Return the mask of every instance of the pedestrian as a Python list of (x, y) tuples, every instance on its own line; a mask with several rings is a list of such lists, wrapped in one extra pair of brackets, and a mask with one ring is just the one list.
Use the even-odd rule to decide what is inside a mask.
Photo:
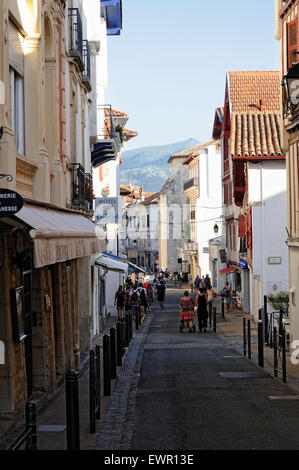
[(194, 318), (195, 320), (194, 306), (194, 302), (193, 298), (189, 296), (189, 293), (187, 289), (185, 292), (184, 290), (184, 297), (181, 298), (180, 303), (181, 310), (180, 311), (180, 319), (184, 324), (184, 331), (187, 332), (188, 330), (188, 323), (189, 325), (189, 329), (190, 333), (192, 330), (192, 326)]
[(179, 283), (180, 287), (182, 286), (184, 275), (183, 271), (181, 269), (179, 276)]
[(188, 273), (188, 285), (191, 291), (191, 293), (193, 293), (194, 287), (193, 283), (192, 274), (190, 273)]
[(125, 311), (126, 313), (132, 310), (131, 303), (131, 285), (129, 282), (126, 286), (125, 295)]
[(207, 295), (205, 292), (204, 288), (200, 287), (198, 295), (197, 293), (196, 301), (198, 321), (198, 325), (200, 333), (201, 332), (203, 328), (206, 333), (208, 313), (207, 308)]
[(207, 289), (207, 294), (208, 310), (209, 322), (210, 326), (212, 322), (212, 314), (213, 302), (215, 298), (217, 295), (215, 291), (212, 287), (213, 286), (208, 286), (211, 288)]
[(211, 288), (211, 280), (208, 274), (206, 274), (206, 277), (204, 279), (204, 283), (203, 287), (207, 290)]
[(228, 313), (229, 309), (229, 305), (231, 293), (231, 288), (230, 290), (229, 283), (227, 282), (225, 282), (224, 286), (221, 291), (222, 303), (223, 301), (226, 306), (226, 310)]
[(165, 291), (166, 290), (165, 285), (161, 282), (159, 282), (157, 288), (157, 294), (158, 300), (160, 304), (160, 308), (163, 309), (164, 309), (164, 307)]
[(146, 291), (142, 284), (143, 283), (139, 283), (138, 290), (137, 288), (140, 298), (140, 308), (142, 316), (145, 316), (147, 312), (147, 298)]
[(118, 319), (122, 319), (124, 314), (125, 300), (125, 295), (123, 289), (124, 288), (120, 285), (116, 293), (115, 294), (115, 299), (114, 306), (116, 303), (118, 314)]
[(204, 285), (205, 281), (205, 277), (203, 276), (202, 275), (201, 282), (201, 288), (205, 288)]
[(198, 290), (201, 285), (201, 277), (200, 279), (199, 275), (198, 273), (194, 281), (194, 285), (197, 290)]
[(137, 284), (134, 284), (133, 288), (131, 290), (131, 306), (133, 314), (133, 319), (135, 320), (138, 313), (139, 306), (140, 302), (140, 297), (139, 293), (137, 289)]
[(147, 298), (148, 310), (150, 310), (152, 302), (153, 302), (154, 298), (154, 292), (151, 284), (149, 282), (147, 290)]

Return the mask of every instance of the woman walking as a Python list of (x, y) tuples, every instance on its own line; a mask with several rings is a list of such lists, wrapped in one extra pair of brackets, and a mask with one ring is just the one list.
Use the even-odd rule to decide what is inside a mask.
[(209, 320), (209, 325), (211, 326), (212, 321), (212, 317), (213, 301), (214, 299), (217, 295), (214, 289), (210, 286), (209, 287), (206, 292), (207, 294), (208, 314)]
[(164, 309), (164, 305), (165, 293), (165, 285), (161, 282), (159, 282), (157, 288), (157, 294), (158, 300), (160, 304), (160, 308), (163, 309)]
[(147, 292), (147, 296), (148, 308), (150, 310), (152, 302), (153, 302), (154, 298), (154, 292), (152, 288), (152, 285), (150, 284), (148, 284)]
[(180, 319), (184, 324), (184, 331), (187, 332), (188, 330), (188, 323), (189, 325), (189, 332), (192, 332), (193, 320), (195, 319), (194, 308), (194, 301), (192, 297), (189, 297), (189, 293), (187, 289), (185, 292), (184, 290), (184, 297), (181, 298), (180, 303), (181, 310), (180, 311)]
[(115, 295), (115, 301), (114, 306), (116, 303), (117, 307), (118, 315), (118, 319), (124, 318), (123, 317), (124, 313), (125, 301), (125, 294), (123, 290), (123, 287), (120, 285)]
[(205, 293), (205, 289), (201, 288), (200, 287), (199, 292), (199, 293), (196, 298), (197, 313), (199, 330), (201, 332), (203, 328), (206, 333), (208, 313), (207, 308), (207, 294)]

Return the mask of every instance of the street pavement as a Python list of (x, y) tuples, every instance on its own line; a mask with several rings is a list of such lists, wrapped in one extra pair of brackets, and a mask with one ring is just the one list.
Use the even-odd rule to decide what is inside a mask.
[(137, 357), (127, 357), (131, 366), (126, 378), (122, 377), (122, 382), (130, 382), (127, 395), (120, 396), (120, 390), (115, 389), (106, 421), (100, 429), (96, 448), (108, 450), (128, 449), (141, 450), (230, 450), (251, 449), (286, 450), (299, 448), (298, 428), (299, 416), (299, 394), (287, 385), (283, 384), (242, 355), (227, 342), (223, 334), (216, 334), (211, 331), (206, 332), (184, 333), (179, 331), (179, 311), (178, 304), (182, 291), (175, 289), (167, 289), (165, 311), (156, 307), (146, 320), (143, 331), (134, 341), (138, 340)]

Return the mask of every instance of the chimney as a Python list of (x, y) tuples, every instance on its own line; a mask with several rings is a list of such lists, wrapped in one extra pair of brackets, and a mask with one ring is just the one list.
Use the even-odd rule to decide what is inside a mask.
[(263, 110), (264, 100), (262, 99), (260, 99), (259, 102), (260, 111), (262, 111)]

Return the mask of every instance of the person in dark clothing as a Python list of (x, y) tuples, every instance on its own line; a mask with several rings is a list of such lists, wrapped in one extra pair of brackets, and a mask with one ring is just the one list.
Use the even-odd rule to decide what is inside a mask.
[(204, 288), (199, 288), (199, 293), (196, 298), (197, 313), (198, 319), (198, 323), (199, 331), (201, 332), (203, 328), (205, 333), (206, 332), (208, 315), (207, 304), (207, 296)]
[(207, 290), (211, 288), (211, 280), (208, 274), (206, 274), (206, 277), (204, 279), (204, 285), (202, 287)]
[(125, 304), (125, 294), (122, 286), (119, 286), (119, 287), (115, 295), (115, 304), (117, 305), (118, 317), (120, 319), (123, 317)]
[(199, 288), (201, 285), (201, 279), (198, 274), (197, 275), (194, 281), (194, 285), (196, 289), (200, 289)]
[(161, 282), (159, 282), (157, 288), (157, 292), (158, 300), (160, 304), (160, 308), (163, 309), (164, 309), (164, 305), (163, 305), (165, 297), (165, 289), (166, 291), (165, 285)]

